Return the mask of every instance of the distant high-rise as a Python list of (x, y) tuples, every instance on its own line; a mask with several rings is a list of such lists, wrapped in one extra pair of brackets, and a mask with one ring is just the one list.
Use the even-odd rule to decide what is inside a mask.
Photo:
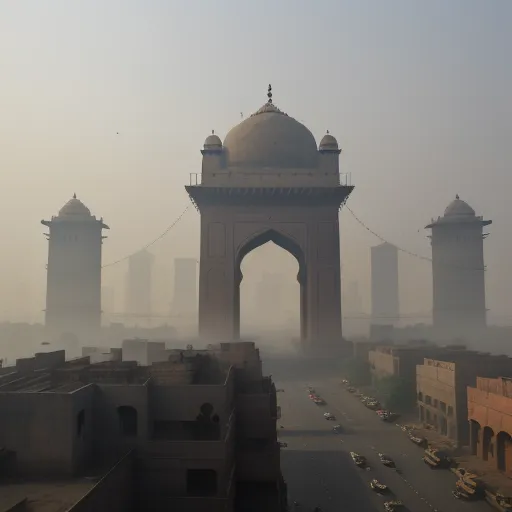
[(192, 315), (197, 313), (198, 304), (197, 293), (197, 260), (193, 258), (175, 258), (174, 263), (174, 291), (172, 309), (172, 313), (178, 315)]
[(397, 323), (400, 315), (399, 304), (398, 250), (394, 245), (388, 243), (384, 243), (371, 248), (371, 284), (372, 324), (393, 325)]
[(486, 326), (486, 311), (483, 242), (487, 235), (483, 233), (483, 227), (492, 224), (491, 220), (485, 220), (480, 216), (476, 216), (475, 211), (457, 195), (444, 211), (444, 216), (432, 221), (426, 228), (431, 230), (433, 289), (433, 326), (444, 334), (456, 336), (472, 333)]
[(125, 313), (140, 316), (151, 316), (152, 282), (152, 271), (154, 256), (146, 250), (142, 250), (131, 256), (128, 261), (128, 268), (126, 288)]
[(45, 321), (49, 336), (56, 337), (73, 334), (79, 338), (93, 337), (98, 334), (101, 324), (101, 264), (103, 229), (109, 229), (102, 219), (97, 219), (83, 203), (74, 196), (65, 204), (57, 216), (53, 216), (50, 221), (42, 220), (41, 223), (49, 228), (47, 236), (49, 243), (47, 274), (47, 285)]

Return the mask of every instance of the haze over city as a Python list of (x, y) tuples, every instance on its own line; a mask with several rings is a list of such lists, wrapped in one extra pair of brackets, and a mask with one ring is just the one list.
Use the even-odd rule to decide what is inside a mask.
[[(328, 129), (340, 141), (340, 171), (350, 173), (355, 189), (346, 204), (366, 226), (397, 246), (429, 258), (432, 250), (424, 226), (443, 212), (457, 193), (481, 215), (494, 221), (485, 244), (486, 282), (489, 323), (510, 324), (512, 277), (508, 269), (512, 244), (508, 227), (511, 219), (509, 202), (512, 123), (511, 107), (512, 73), (509, 63), (511, 4), (506, 0), (487, 2), (468, 0), (413, 2), (403, 0), (314, 3), (302, 1), (243, 3), (227, 0), (214, 2), (52, 1), (0, 2), (0, 59), (2, 63), (0, 140), (2, 265), (0, 269), (0, 321), (42, 322), (45, 305), (47, 246), (39, 220), (53, 216), (74, 194), (111, 227), (103, 247), (104, 266), (130, 255), (157, 237), (189, 206), (179, 223), (149, 250), (155, 255), (153, 301), (155, 314), (167, 314), (172, 300), (173, 258), (199, 256), (199, 217), (185, 191), (191, 173), (201, 173), (201, 145), (213, 129), (220, 137), (266, 102), (267, 84), (272, 82), (275, 105), (311, 129), (318, 143)], [(282, 274), (286, 285), (277, 315), (298, 328), (299, 287), (295, 282), (298, 266), (293, 257), (270, 243), (248, 255), (242, 265), (242, 325), (259, 324), (262, 313), (252, 306), (258, 284), (266, 273)], [(365, 312), (370, 310), (369, 247), (381, 243), (344, 208), (340, 215), (343, 282), (358, 282)], [(400, 309), (412, 322), (428, 322), (432, 306), (431, 263), (400, 253)], [(114, 310), (123, 312), (126, 261), (103, 269), (103, 286), (115, 289)]]

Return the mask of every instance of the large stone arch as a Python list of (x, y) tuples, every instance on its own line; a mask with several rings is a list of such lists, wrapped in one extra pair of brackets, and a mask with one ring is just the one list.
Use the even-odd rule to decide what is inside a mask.
[(269, 242), (272, 242), (293, 256), (297, 261), (299, 268), (297, 275), (297, 280), (300, 286), (300, 330), (301, 338), (305, 338), (307, 334), (307, 284), (306, 257), (304, 249), (298, 241), (287, 233), (278, 228), (267, 228), (257, 231), (243, 241), (236, 249), (235, 262), (235, 278), (234, 282), (235, 290), (235, 336), (239, 338), (240, 332), (240, 287), (243, 277), (241, 270), (241, 265), (244, 258), (251, 252), (264, 245)]
[(509, 433), (504, 431), (500, 431), (496, 437), (496, 448), (497, 466), (499, 470), (509, 474), (512, 472), (512, 438)]
[(482, 459), (486, 461), (494, 458), (494, 437), (495, 435), (493, 430), (490, 426), (486, 426), (483, 428), (482, 441)]

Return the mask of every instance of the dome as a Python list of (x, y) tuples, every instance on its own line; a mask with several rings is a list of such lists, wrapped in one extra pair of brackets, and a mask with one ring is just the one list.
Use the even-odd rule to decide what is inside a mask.
[(222, 147), (222, 142), (220, 138), (215, 134), (213, 130), (212, 129), (212, 134), (207, 137), (204, 143), (204, 150), (221, 149)]
[(333, 150), (338, 151), (339, 149), (338, 143), (335, 137), (333, 137), (328, 130), (325, 136), (324, 134), (324, 136), (320, 142), (319, 149), (322, 150)]
[(75, 194), (72, 199), (67, 202), (60, 210), (58, 216), (61, 217), (71, 217), (75, 218), (80, 217), (90, 217), (91, 213), (89, 209), (78, 199), (77, 199)]
[(475, 211), (464, 201), (460, 199), (457, 194), (456, 197), (447, 207), (444, 212), (444, 216), (475, 216)]
[(228, 166), (233, 167), (292, 169), (310, 169), (317, 167), (318, 153), (315, 138), (309, 130), (299, 122), (282, 112), (273, 103), (269, 95), (269, 101), (254, 114), (233, 128), (227, 135), (224, 141)]

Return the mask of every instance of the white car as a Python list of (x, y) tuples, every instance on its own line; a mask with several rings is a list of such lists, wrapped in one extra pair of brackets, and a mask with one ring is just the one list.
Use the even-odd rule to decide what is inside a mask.
[(324, 413), (324, 418), (327, 420), (334, 420), (337, 418), (331, 413)]

